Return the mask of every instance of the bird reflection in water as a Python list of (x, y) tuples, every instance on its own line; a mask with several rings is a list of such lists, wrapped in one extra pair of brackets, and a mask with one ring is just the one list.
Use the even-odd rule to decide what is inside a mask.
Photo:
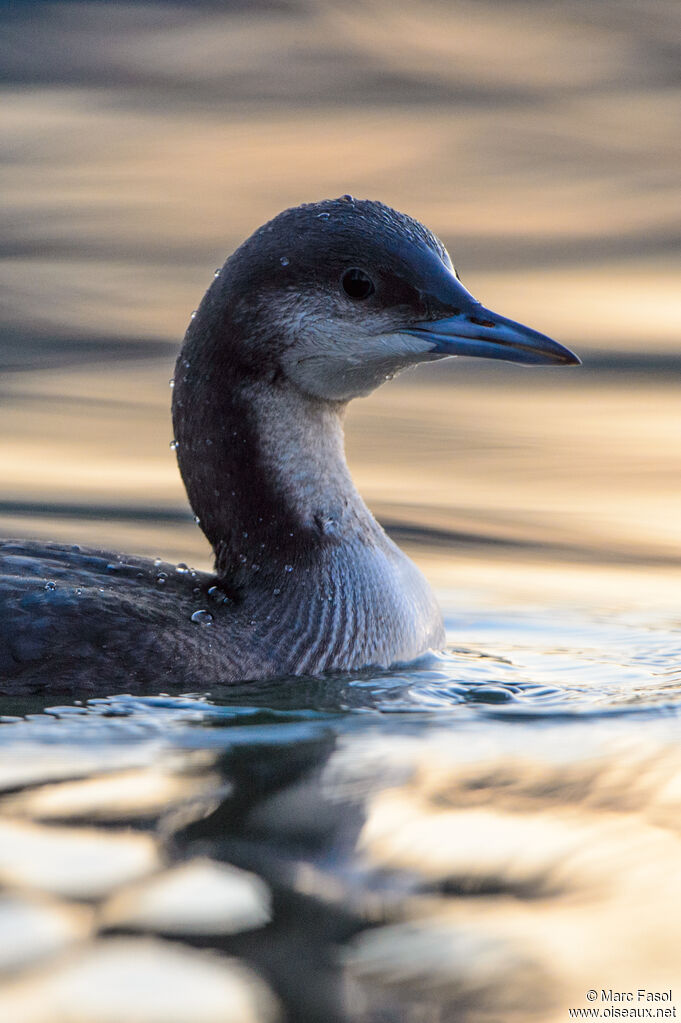
[[(669, 909), (681, 895), (681, 756), (664, 742), (638, 742), (614, 724), (599, 735), (586, 724), (547, 725), (528, 753), (523, 722), (512, 729), (490, 721), (459, 745), (456, 729), (437, 727), (426, 736), (359, 727), (334, 736), (328, 719), (292, 715), (289, 725), (229, 728), (217, 743), (199, 698), (181, 701), (189, 728), (180, 743), (165, 742), (160, 756), (157, 739), (109, 746), (106, 768), (93, 775), (80, 747), (50, 775), (49, 747), (23, 783), (12, 771), (11, 757), (4, 753), (0, 776), (4, 790), (0, 844), (1, 1017), (35, 1023), (69, 1020), (245, 1020), (419, 1021), (562, 1020), (591, 987), (667, 989), (681, 979), (678, 958), (681, 923)], [(144, 700), (129, 700), (127, 725), (144, 717)], [(117, 698), (107, 710), (121, 712), (126, 698)], [(188, 733), (197, 733), (196, 748), (188, 748)]]

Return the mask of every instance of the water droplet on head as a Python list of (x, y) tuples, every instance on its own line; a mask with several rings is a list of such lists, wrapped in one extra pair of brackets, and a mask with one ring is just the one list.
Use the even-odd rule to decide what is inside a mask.
[(195, 515), (193, 518), (195, 524), (200, 525), (200, 521), (201, 521), (199, 517)]
[(342, 201), (354, 202), (354, 197), (351, 195), (347, 193), (341, 196)]
[(246, 555), (242, 553), (243, 554), (239, 554), (238, 559), (241, 564), (245, 564), (247, 561), (247, 557)]
[(280, 588), (274, 588), (273, 590), (273, 594), (276, 596), (278, 596), (281, 592)]
[(184, 563), (178, 563), (176, 566), (175, 571), (180, 574), (185, 574), (189, 572), (188, 566)]
[(317, 218), (320, 219), (326, 220), (330, 219), (330, 214), (327, 212), (322, 212), (317, 215)]
[(190, 320), (193, 321), (195, 318), (197, 314), (198, 310), (193, 310), (190, 316)]
[(170, 378), (169, 382), (169, 386), (172, 390), (173, 389), (175, 385), (175, 381), (174, 378)]
[(330, 517), (323, 520), (322, 525), (322, 531), (327, 535), (335, 535), (338, 531), (336, 520)]
[(169, 445), (170, 449), (174, 451), (178, 449), (179, 448), (179, 444), (176, 440), (172, 440)]
[(45, 583), (44, 589), (48, 591), (52, 591), (56, 590), (56, 583), (53, 581), (49, 581)]
[(284, 567), (284, 571), (287, 573), (291, 573), (293, 570), (293, 566), (290, 564), (286, 564)]
[(195, 623), (206, 625), (210, 625), (213, 621), (213, 615), (208, 611), (204, 609), (201, 609), (194, 612), (191, 616), (191, 621)]
[(216, 268), (216, 269), (214, 272), (214, 278), (218, 278), (220, 276), (221, 272), (221, 268)]
[(156, 568), (162, 564), (162, 559), (160, 558), (156, 558), (153, 563)]
[(289, 265), (290, 260), (287, 256), (283, 256), (281, 257), (280, 258), (280, 264), (285, 267)]

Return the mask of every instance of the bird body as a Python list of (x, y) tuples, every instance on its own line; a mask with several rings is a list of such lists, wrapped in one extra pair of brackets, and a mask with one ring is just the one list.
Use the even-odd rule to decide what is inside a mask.
[(406, 366), (458, 353), (528, 362), (574, 363), (579, 360), (554, 341), (483, 309), (460, 284), (444, 246), (423, 225), (379, 203), (346, 197), (289, 209), (253, 234), (223, 265), (191, 321), (176, 366), (173, 393), (173, 422), (178, 463), (195, 514), (215, 553), (214, 576), (143, 559), (52, 544), (8, 543), (0, 546), (0, 692), (15, 692), (57, 687), (88, 692), (176, 683), (186, 688), (258, 678), (353, 670), (407, 661), (444, 642), (443, 620), (427, 581), (376, 522), (354, 487), (343, 453), (343, 417), (348, 401), (371, 390)]

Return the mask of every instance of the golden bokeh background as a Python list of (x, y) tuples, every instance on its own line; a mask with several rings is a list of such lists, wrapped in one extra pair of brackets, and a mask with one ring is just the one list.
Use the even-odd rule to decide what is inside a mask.
[(273, 3), (18, 3), (7, 17), (0, 52), (7, 73), (0, 107), (3, 216), (0, 363), (3, 367), (0, 529), (4, 534), (73, 539), (207, 564), (206, 546), (189, 518), (171, 450), (167, 384), (186, 323), (217, 265), (253, 229), (285, 206), (345, 192), (381, 199), (421, 219), (446, 241), (466, 285), (489, 307), (547, 333), (578, 350), (585, 363), (579, 371), (534, 370), (460, 360), (410, 374), (351, 410), (347, 443), (352, 467), (369, 503), (386, 522), (449, 531), (430, 567), (441, 581), (455, 571), (446, 554), (481, 557), (543, 558), (667, 569), (679, 564), (681, 439), (678, 388), (681, 377), (680, 210), (678, 37), (681, 15), (676, 2), (499, 2)]

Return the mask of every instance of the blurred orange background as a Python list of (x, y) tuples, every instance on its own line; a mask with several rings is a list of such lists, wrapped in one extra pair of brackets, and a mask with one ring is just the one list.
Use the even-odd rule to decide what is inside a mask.
[(458, 360), (408, 374), (350, 410), (348, 454), (360, 487), (379, 516), (392, 524), (437, 530), (452, 543), (415, 551), (443, 585), (471, 555), (479, 572), (503, 559), (613, 566), (677, 575), (681, 534), (678, 495), (681, 455), (680, 151), (681, 95), (678, 54), (671, 42), (681, 30), (681, 8), (675, 2), (341, 3), (272, 1), (259, 3), (17, 3), (7, 17), (0, 44), (5, 76), (0, 114), (0, 171), (4, 196), (0, 357), (2, 368), (0, 529), (3, 534), (64, 538), (207, 564), (207, 547), (191, 520), (170, 446), (168, 378), (189, 316), (225, 256), (258, 225), (288, 205), (347, 192), (380, 199), (420, 218), (445, 240), (466, 286), (487, 306), (566, 342), (583, 357), (582, 370), (534, 370)]

